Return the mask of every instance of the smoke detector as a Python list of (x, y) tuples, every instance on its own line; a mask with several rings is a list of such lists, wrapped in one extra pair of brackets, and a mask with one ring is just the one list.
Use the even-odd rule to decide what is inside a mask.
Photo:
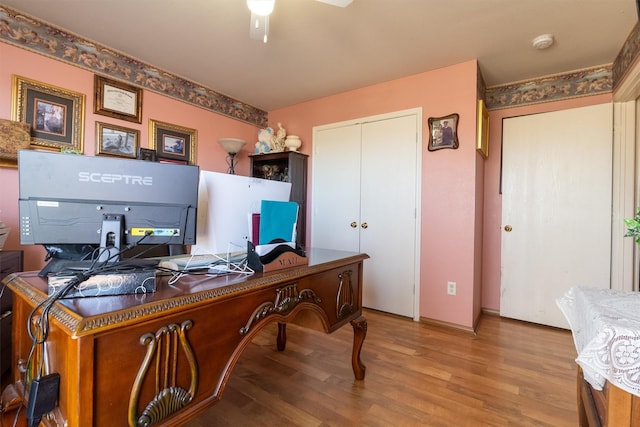
[(549, 48), (553, 43), (554, 42), (554, 38), (552, 34), (544, 34), (534, 38), (532, 41), (532, 44), (535, 49), (541, 50)]

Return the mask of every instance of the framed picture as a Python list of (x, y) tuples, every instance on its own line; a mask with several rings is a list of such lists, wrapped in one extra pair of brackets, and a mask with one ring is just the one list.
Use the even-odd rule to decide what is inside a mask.
[(106, 155), (132, 158), (136, 158), (139, 145), (139, 137), (140, 133), (138, 130), (126, 128), (111, 124), (96, 122), (96, 155)]
[(478, 103), (477, 133), (477, 149), (484, 158), (487, 158), (489, 154), (489, 115), (483, 100), (479, 100)]
[(150, 161), (155, 162), (157, 161), (156, 151), (151, 149), (143, 148), (139, 148), (138, 150), (138, 154), (137, 158), (140, 160)]
[(158, 161), (161, 163), (169, 163), (176, 164), (187, 165), (190, 164), (186, 161), (182, 160), (178, 160), (163, 158), (162, 158)]
[(94, 75), (94, 91), (95, 95), (94, 108), (94, 113), (132, 122), (138, 123), (142, 123), (142, 89), (128, 84), (108, 79), (98, 75)]
[(197, 132), (196, 130), (165, 123), (150, 119), (150, 138), (149, 147), (155, 150), (157, 155), (158, 161), (169, 160), (184, 162), (187, 164), (196, 164), (197, 138)]
[(429, 139), (428, 150), (432, 151), (445, 148), (457, 149), (459, 145), (457, 131), (459, 115), (454, 113), (447, 116), (428, 119), (429, 131)]
[(12, 80), (12, 120), (28, 123), (31, 127), (31, 145), (41, 147), (79, 152), (83, 151), (85, 96), (86, 95), (14, 75)]

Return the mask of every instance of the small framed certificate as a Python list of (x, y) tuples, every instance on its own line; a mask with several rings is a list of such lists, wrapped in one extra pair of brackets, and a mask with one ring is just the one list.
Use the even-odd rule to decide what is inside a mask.
[(108, 79), (99, 75), (95, 75), (94, 82), (95, 96), (94, 109), (94, 113), (128, 121), (138, 123), (142, 123), (142, 89), (128, 84)]

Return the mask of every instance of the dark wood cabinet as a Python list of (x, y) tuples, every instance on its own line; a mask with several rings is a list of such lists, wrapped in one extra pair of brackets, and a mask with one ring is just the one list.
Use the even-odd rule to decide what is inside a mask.
[(250, 155), (250, 173), (252, 177), (289, 182), (292, 184), (290, 200), (299, 204), (299, 210), (297, 226), (297, 244), (305, 248), (306, 241), (307, 171), (307, 165), (308, 155), (297, 152), (290, 151), (282, 152)]
[[(0, 301), (0, 375), (4, 375), (9, 369), (11, 365), (11, 328), (12, 320), (13, 298), (12, 292), (6, 287), (3, 284), (0, 288)], [(12, 273), (23, 271), (23, 252), (15, 250), (13, 251), (0, 251), (0, 281), (6, 276)]]

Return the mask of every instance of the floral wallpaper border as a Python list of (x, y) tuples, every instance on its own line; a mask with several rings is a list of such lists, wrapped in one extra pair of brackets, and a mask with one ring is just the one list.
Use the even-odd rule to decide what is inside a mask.
[[(267, 126), (268, 116), (266, 112), (142, 62), (24, 14), (0, 5), (0, 40), (86, 69), (96, 73), (106, 75), (208, 110), (261, 127)], [(613, 65), (606, 65), (492, 87), (484, 89), (484, 81), (478, 88), (486, 102), (488, 110), (492, 110), (611, 92), (640, 54), (640, 24), (637, 24), (622, 48)], [(479, 71), (479, 81), (483, 77)]]
[(640, 54), (640, 20), (635, 26), (626, 40), (614, 62), (612, 73), (613, 73), (614, 88), (617, 88), (622, 81), (625, 74), (629, 70)]
[(612, 77), (612, 65), (604, 65), (596, 67), (555, 75), (486, 88), (486, 103), (489, 110), (508, 108), (532, 104), (613, 92)]
[(626, 74), (640, 56), (640, 22), (638, 22), (624, 43), (613, 64), (606, 65), (550, 76), (498, 86), (487, 88), (485, 94), (488, 109), (498, 109), (578, 97), (594, 95), (602, 93), (610, 93), (623, 81)]
[(236, 119), (264, 128), (268, 121), (267, 113), (259, 109), (167, 72), (132, 58), (22, 13), (0, 5), (0, 40), (13, 45), (66, 62), (99, 74), (105, 75), (184, 102)]

